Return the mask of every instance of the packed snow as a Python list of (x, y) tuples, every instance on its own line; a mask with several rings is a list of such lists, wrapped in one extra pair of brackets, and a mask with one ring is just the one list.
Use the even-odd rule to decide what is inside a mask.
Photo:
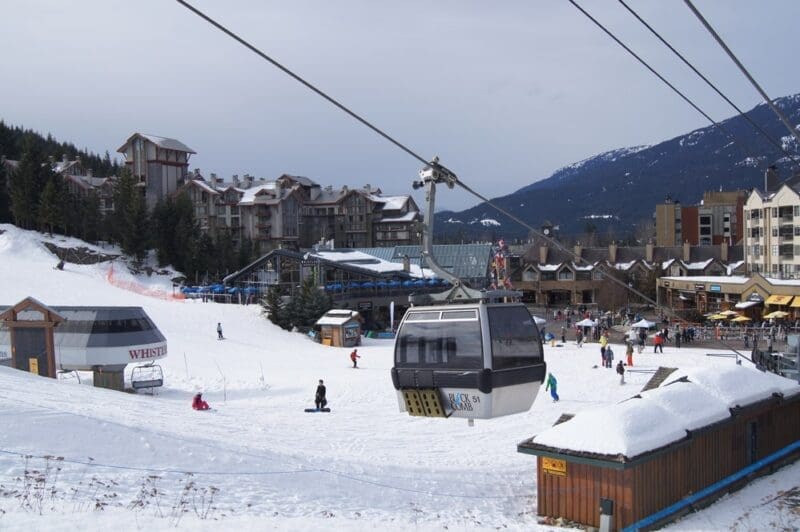
[[(91, 387), (91, 374), (62, 374), (57, 381), (0, 366), (0, 530), (218, 529), (259, 530), (555, 530), (537, 523), (535, 459), (515, 451), (518, 443), (550, 428), (563, 413), (577, 413), (618, 403), (636, 395), (651, 375), (630, 372), (623, 387), (613, 370), (600, 368), (597, 344), (544, 347), (549, 370), (558, 376), (561, 401), (554, 403), (542, 390), (529, 412), (468, 425), (464, 420), (415, 418), (399, 412), (389, 373), (392, 363), (392, 341), (363, 339), (358, 369), (352, 369), (348, 349), (322, 346), (299, 334), (282, 331), (265, 320), (258, 305), (244, 306), (173, 300), (170, 275), (132, 275), (121, 260), (97, 265), (67, 264), (63, 272), (53, 268), (57, 259), (41, 244), (42, 235), (0, 224), (0, 276), (3, 280), (1, 304), (13, 304), (30, 295), (49, 305), (141, 305), (168, 339), (169, 356), (161, 361), (166, 384), (153, 395), (123, 393)], [(797, 526), (796, 514), (780, 498), (797, 487), (800, 469), (796, 463), (672, 526), (678, 529), (730, 529), (737, 526), (768, 530), (775, 522)], [(733, 364), (732, 359), (705, 356), (706, 350), (667, 348), (662, 356), (646, 352), (635, 357), (636, 370), (664, 365), (690, 371)], [(308, 413), (318, 379), (325, 379), (331, 413)], [(195, 413), (189, 406), (192, 395), (201, 390), (213, 410)], [(62, 246), (85, 245), (77, 241), (56, 237), (51, 240)], [(216, 341), (216, 323), (221, 322), (226, 340)], [(612, 438), (600, 428), (593, 438), (600, 441)]]

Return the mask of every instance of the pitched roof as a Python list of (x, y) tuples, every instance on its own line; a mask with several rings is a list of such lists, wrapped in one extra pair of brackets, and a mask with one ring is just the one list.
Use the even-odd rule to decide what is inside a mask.
[(130, 136), (124, 144), (118, 148), (117, 152), (124, 152), (127, 145), (131, 142), (133, 138), (138, 136), (151, 142), (162, 148), (194, 154), (197, 153), (180, 141), (176, 139), (148, 134), (139, 133), (137, 132)]

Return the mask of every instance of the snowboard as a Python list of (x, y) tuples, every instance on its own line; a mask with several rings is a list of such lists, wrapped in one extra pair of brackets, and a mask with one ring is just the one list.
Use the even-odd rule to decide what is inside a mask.
[(305, 412), (311, 413), (314, 412), (329, 412), (331, 411), (330, 408), (326, 407), (325, 408), (319, 409), (319, 410), (315, 408), (309, 408), (305, 409)]

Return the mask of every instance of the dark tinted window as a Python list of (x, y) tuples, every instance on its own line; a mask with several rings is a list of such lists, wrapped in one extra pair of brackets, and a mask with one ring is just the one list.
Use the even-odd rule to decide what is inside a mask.
[(488, 311), (492, 352), (493, 369), (497, 370), (530, 365), (541, 361), (542, 355), (541, 345), (538, 331), (528, 310), (523, 306), (509, 306), (507, 307), (488, 307)]
[(480, 324), (476, 321), (467, 321), (405, 322), (399, 332), (396, 346), (395, 361), (397, 367), (417, 367), (433, 369), (483, 369)]

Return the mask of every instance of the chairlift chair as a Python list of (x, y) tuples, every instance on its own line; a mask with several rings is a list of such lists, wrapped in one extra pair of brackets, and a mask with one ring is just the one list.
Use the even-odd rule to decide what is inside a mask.
[(151, 391), (155, 388), (163, 386), (163, 371), (160, 365), (152, 363), (133, 367), (131, 374), (131, 385), (134, 390), (145, 389), (150, 389)]

